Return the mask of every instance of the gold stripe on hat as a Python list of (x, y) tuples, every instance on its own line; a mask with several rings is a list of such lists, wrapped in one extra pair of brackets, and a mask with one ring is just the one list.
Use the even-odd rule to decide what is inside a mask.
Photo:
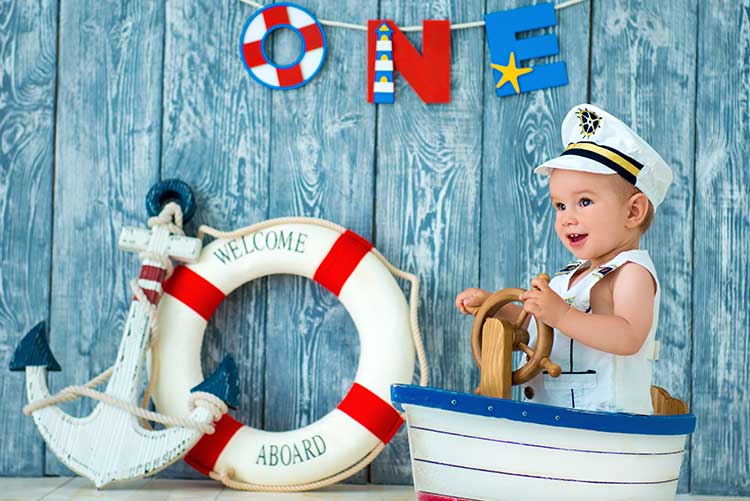
[(602, 147), (590, 142), (581, 142), (577, 143), (570, 143), (564, 150), (580, 149), (587, 150), (605, 157), (618, 165), (633, 175), (637, 177), (640, 172), (640, 168), (630, 161), (616, 152), (610, 149)]

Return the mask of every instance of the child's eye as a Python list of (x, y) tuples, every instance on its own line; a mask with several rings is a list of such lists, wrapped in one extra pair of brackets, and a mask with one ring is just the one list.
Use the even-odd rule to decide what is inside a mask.
[(589, 199), (587, 198), (583, 198), (579, 201), (579, 205), (583, 207), (586, 207), (592, 204), (592, 201)]
[(560, 211), (564, 211), (565, 209), (566, 208), (564, 203), (558, 203), (554, 204), (555, 208)]

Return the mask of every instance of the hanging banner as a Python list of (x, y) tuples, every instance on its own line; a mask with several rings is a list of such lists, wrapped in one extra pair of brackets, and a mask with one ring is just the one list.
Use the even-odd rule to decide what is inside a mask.
[[(517, 38), (520, 33), (557, 26), (556, 10), (578, 4), (585, 0), (569, 0), (558, 5), (547, 3), (489, 13), (480, 21), (452, 25), (449, 20), (424, 20), (421, 28), (417, 26), (404, 27), (403, 31), (422, 31), (422, 52), (418, 51), (394, 21), (385, 19), (369, 20), (366, 27), (337, 21), (318, 20), (309, 10), (290, 3), (280, 3), (264, 6), (250, 0), (241, 0), (260, 8), (246, 22), (240, 38), (240, 50), (245, 67), (253, 79), (271, 89), (293, 89), (309, 83), (319, 72), (325, 61), (327, 46), (323, 25), (367, 31), (367, 102), (377, 104), (394, 104), (396, 94), (395, 75), (399, 73), (424, 103), (448, 103), (450, 99), (451, 57), (451, 30), (484, 26), (496, 94), (502, 97), (569, 84), (566, 63), (561, 61), (524, 67), (523, 62), (561, 54), (556, 34)], [(278, 65), (269, 58), (266, 45), (270, 34), (281, 28), (290, 29), (299, 36), (302, 48), (297, 60), (288, 65)]]

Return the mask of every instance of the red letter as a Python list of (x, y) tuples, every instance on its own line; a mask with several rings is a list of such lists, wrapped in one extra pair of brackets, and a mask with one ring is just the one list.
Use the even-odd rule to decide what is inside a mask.
[[(450, 20), (423, 20), (423, 50), (421, 55), (392, 20), (384, 20), (392, 31), (392, 46), (394, 69), (400, 73), (425, 103), (448, 103), (450, 99)], [(376, 53), (376, 29), (382, 24), (383, 20), (368, 20), (368, 56), (367, 101), (373, 103)]]

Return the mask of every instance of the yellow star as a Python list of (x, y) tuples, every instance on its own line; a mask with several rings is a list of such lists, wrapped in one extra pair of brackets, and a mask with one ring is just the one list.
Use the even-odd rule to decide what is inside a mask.
[(502, 77), (497, 84), (495, 88), (499, 88), (509, 81), (514, 88), (516, 93), (520, 95), (520, 90), (518, 82), (518, 77), (525, 74), (532, 72), (533, 68), (517, 67), (516, 65), (514, 52), (511, 52), (508, 65), (504, 66), (496, 64), (491, 64), (492, 68), (502, 72)]

